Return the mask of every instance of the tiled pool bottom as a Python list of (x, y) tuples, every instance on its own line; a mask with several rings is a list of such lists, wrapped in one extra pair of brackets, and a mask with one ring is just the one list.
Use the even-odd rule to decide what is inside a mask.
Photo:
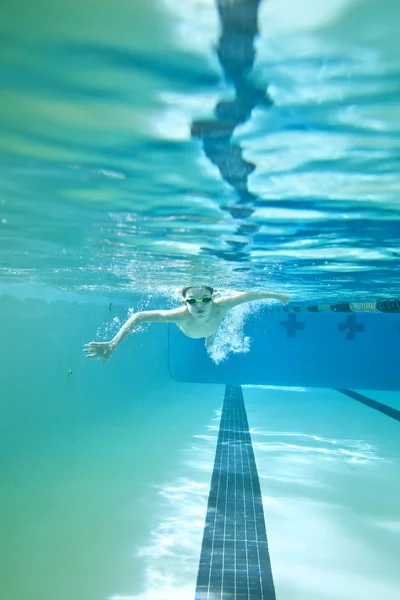
[[(400, 582), (396, 569), (396, 558), (400, 551), (400, 448), (399, 423), (332, 390), (305, 390), (291, 393), (257, 389), (243, 389), (261, 486), (273, 574), (277, 598), (282, 600), (310, 598), (317, 600), (343, 599), (368, 600), (377, 597), (395, 599)], [(369, 392), (368, 396), (382, 402), (386, 400), (391, 406), (400, 408), (400, 395)]]
[[(397, 572), (397, 559), (400, 549), (399, 479), (400, 447), (397, 422), (332, 390), (284, 390), (244, 387), (243, 391), (261, 486), (273, 581), (277, 599), (297, 599), (328, 600), (336, 598), (367, 600), (379, 597), (395, 600), (400, 581)], [(176, 469), (176, 477), (160, 491), (165, 501), (165, 517), (160, 520), (149, 545), (141, 554), (148, 575), (144, 594), (134, 598), (194, 598), (197, 577), (197, 598), (253, 598), (250, 587), (233, 592), (223, 588), (222, 570), (218, 575), (217, 566), (222, 568), (226, 557), (215, 552), (214, 569), (208, 571), (209, 587), (205, 589), (206, 563), (199, 558), (219, 426), (218, 416), (205, 431), (196, 434), (193, 445), (184, 452), (184, 458)], [(380, 402), (386, 400), (395, 406), (400, 395), (373, 393)], [(255, 562), (252, 568), (261, 570), (263, 565)], [(228, 587), (233, 581), (229, 574), (225, 581)], [(226, 563), (232, 562), (232, 553)], [(248, 570), (246, 584), (250, 581)]]
[(207, 600), (211, 598), (252, 600), (257, 598), (261, 600), (275, 600), (275, 595), (266, 534), (261, 492), (241, 386), (226, 386), (213, 471), (209, 495), (196, 590), (196, 600)]
[[(132, 399), (132, 405), (80, 432), (71, 430), (70, 438), (54, 442), (45, 454), (33, 454), (8, 465), (9, 483), (2, 495), (3, 519), (2, 528), (9, 543), (3, 547), (4, 588), (12, 599), (57, 600), (112, 598), (150, 600), (184, 600), (194, 598), (211, 480), (225, 388), (221, 386), (168, 383), (162, 397), (151, 396)], [(242, 386), (260, 484), (274, 587), (277, 600), (360, 600), (397, 600), (400, 583), (397, 558), (400, 553), (400, 438), (397, 422), (333, 390), (278, 390)], [(369, 392), (367, 396), (400, 409), (399, 394)]]

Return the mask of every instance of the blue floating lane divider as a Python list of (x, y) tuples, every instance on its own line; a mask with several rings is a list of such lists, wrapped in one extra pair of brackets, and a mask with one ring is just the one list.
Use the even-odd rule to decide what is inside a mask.
[(290, 312), (335, 312), (339, 313), (344, 312), (371, 313), (400, 313), (400, 299), (384, 299), (380, 300), (365, 302), (345, 302), (333, 304), (321, 305), (289, 305), (288, 307), (280, 308), (281, 311)]
[(237, 600), (276, 600), (264, 518), (259, 479), (254, 456), (241, 386), (226, 385), (226, 388), (210, 490), (197, 581), (195, 600)]
[(357, 392), (351, 390), (345, 389), (337, 389), (337, 391), (365, 405), (386, 415), (400, 422), (400, 411), (394, 408), (382, 403), (369, 398)]

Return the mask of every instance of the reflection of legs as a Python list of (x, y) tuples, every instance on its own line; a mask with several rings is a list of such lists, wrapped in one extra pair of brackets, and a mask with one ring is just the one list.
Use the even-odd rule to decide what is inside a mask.
[(211, 347), (215, 339), (216, 334), (214, 334), (206, 338), (205, 345), (205, 346), (207, 349)]

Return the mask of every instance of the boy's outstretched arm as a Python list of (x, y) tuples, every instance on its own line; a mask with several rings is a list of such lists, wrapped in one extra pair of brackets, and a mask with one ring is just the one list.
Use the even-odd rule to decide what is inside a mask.
[(285, 304), (288, 304), (290, 300), (289, 296), (282, 294), (270, 292), (262, 291), (256, 291), (252, 292), (247, 292), (239, 293), (233, 296), (224, 298), (220, 298), (216, 300), (217, 304), (227, 309), (232, 308), (241, 304), (253, 301), (269, 299), (274, 299), (279, 301)]
[(111, 341), (103, 342), (90, 342), (84, 346), (84, 352), (87, 358), (101, 358), (103, 363), (110, 358), (112, 354), (124, 339), (128, 335), (136, 329), (142, 322), (154, 322), (179, 323), (185, 311), (185, 307), (181, 308), (169, 310), (163, 310), (145, 311), (136, 313), (129, 318), (120, 329)]

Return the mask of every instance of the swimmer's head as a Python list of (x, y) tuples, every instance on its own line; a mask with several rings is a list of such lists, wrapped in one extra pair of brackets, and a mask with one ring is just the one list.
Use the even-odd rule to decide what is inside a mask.
[(182, 289), (182, 294), (183, 298), (182, 302), (186, 304), (188, 311), (194, 316), (206, 316), (210, 312), (213, 301), (213, 288), (208, 286), (190, 286)]

